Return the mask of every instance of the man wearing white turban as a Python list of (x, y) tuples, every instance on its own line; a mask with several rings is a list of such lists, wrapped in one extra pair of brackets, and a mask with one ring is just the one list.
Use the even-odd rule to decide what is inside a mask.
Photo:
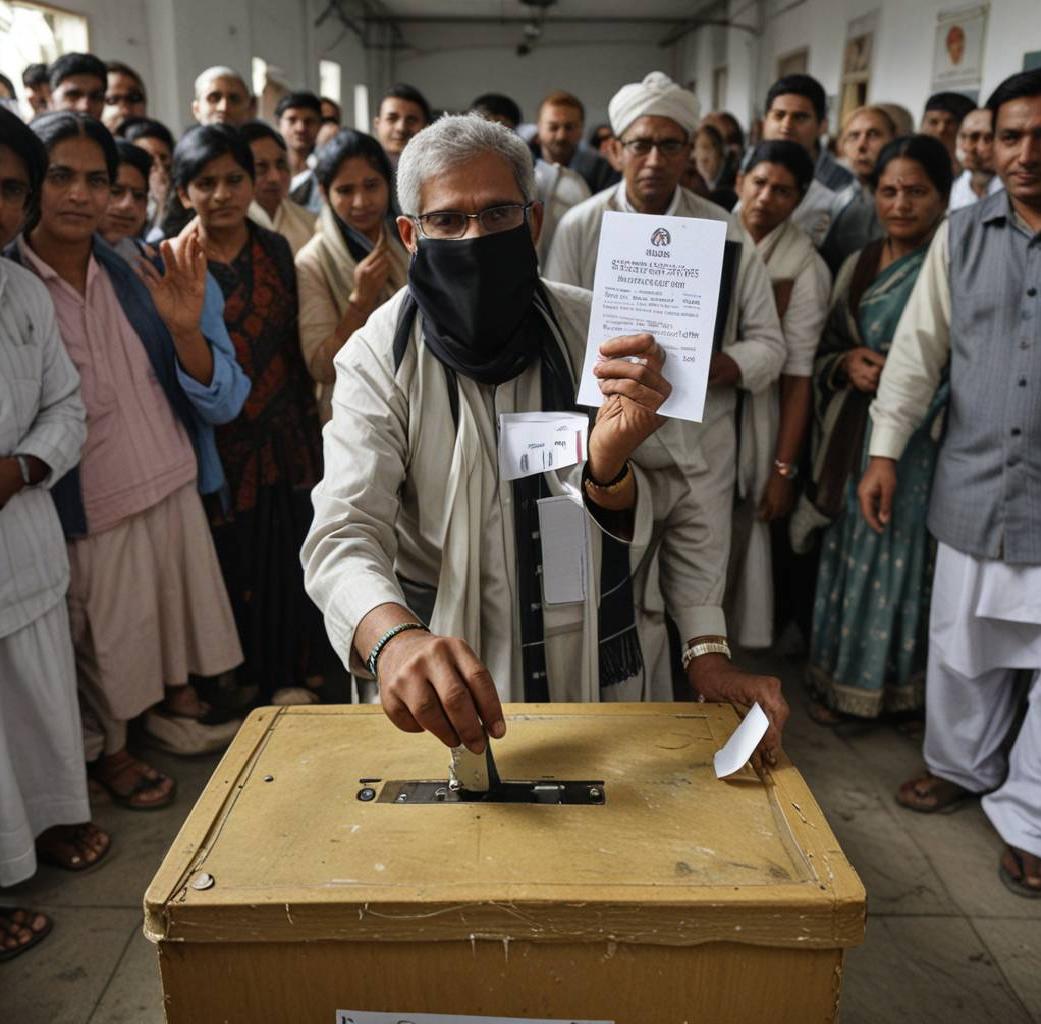
[[(640, 83), (625, 85), (608, 105), (611, 125), (622, 146), (623, 182), (568, 210), (558, 226), (544, 273), (547, 279), (592, 289), (602, 217), (609, 210), (721, 220), (728, 224), (716, 348), (711, 361), (704, 423), (684, 424), (693, 445), (700, 443), (709, 467), (708, 479), (699, 484), (713, 521), (728, 523), (723, 549), (714, 553), (723, 566), (728, 560), (737, 462), (735, 416), (739, 393), (765, 394), (775, 382), (787, 357), (768, 273), (754, 246), (746, 244), (739, 223), (719, 206), (681, 187), (679, 183), (690, 156), (691, 141), (700, 116), (697, 98), (660, 72), (652, 72)], [(754, 428), (748, 420), (750, 402), (742, 403), (742, 430)]]

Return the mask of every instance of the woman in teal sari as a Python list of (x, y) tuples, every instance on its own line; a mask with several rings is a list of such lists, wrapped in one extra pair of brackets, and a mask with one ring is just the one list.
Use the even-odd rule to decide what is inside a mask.
[(824, 533), (814, 607), (809, 676), (820, 703), (810, 712), (819, 724), (833, 724), (847, 716), (872, 719), (886, 712), (914, 712), (923, 704), (933, 546), (924, 524), (947, 392), (945, 382), (897, 466), (899, 485), (888, 530), (878, 536), (860, 515), (855, 487), (867, 465), (871, 426), (868, 413), (897, 326), (916, 281), (933, 234), (946, 209), (951, 183), (950, 157), (939, 141), (922, 135), (896, 139), (880, 153), (873, 180), (877, 212), (886, 237), (849, 257), (841, 269), (833, 291), (832, 305), (815, 365), (816, 418), (821, 434), (816, 450), (811, 496), (817, 512), (832, 521)]

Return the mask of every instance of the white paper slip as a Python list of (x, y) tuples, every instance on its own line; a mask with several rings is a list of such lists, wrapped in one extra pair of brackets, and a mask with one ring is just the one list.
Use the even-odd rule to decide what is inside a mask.
[(580, 498), (565, 495), (539, 499), (538, 506), (542, 552), (542, 573), (544, 598), (548, 604), (564, 604), (584, 601), (586, 596), (586, 563), (588, 544), (588, 529), (586, 509)]
[(499, 445), (500, 476), (503, 481), (510, 481), (538, 473), (564, 468), (585, 461), (588, 426), (587, 414), (570, 412), (533, 412), (523, 413), (500, 414), (499, 421), (500, 430)]
[(491, 1016), (473, 1016), (457, 1014), (446, 1015), (440, 1014), (397, 1012), (377, 1012), (342, 1010), (337, 1010), (336, 1024), (614, 1024), (614, 1021), (605, 1020), (543, 1019)]
[(667, 354), (662, 373), (672, 387), (672, 393), (659, 410), (662, 415), (696, 421), (703, 418), (725, 247), (727, 225), (725, 221), (626, 213), (611, 211), (604, 213), (600, 237), (584, 368), (577, 402), (598, 407), (605, 401), (592, 369), (599, 359), (599, 346), (616, 336), (651, 333)]
[(769, 721), (759, 704), (755, 703), (747, 715), (722, 748), (714, 754), (714, 766), (717, 778), (723, 778), (736, 772), (747, 763), (769, 727)]

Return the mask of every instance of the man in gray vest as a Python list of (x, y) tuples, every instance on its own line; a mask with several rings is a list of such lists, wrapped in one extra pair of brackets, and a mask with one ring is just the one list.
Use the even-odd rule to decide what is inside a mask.
[[(983, 794), (983, 808), (1006, 844), (999, 873), (1007, 888), (1021, 896), (1041, 897), (1041, 573), (1041, 70), (1006, 78), (987, 102), (995, 123), (994, 161), (1006, 189), (953, 214), (937, 233), (901, 321), (872, 408), (871, 463), (860, 484), (859, 497), (864, 517), (879, 533), (886, 528), (897, 483), (896, 463), (946, 371), (951, 387), (946, 429), (933, 485), (928, 527), (939, 542), (931, 614), (924, 754), (928, 773), (903, 785), (896, 797), (907, 808), (928, 813), (943, 809), (975, 794)], [(1017, 713), (1016, 670), (1031, 672), (1029, 709), (1008, 759), (1001, 748)]]

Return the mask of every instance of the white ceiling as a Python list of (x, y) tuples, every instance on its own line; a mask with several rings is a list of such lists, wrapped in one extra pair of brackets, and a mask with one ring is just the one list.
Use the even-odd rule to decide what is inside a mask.
[[(619, 19), (659, 20), (678, 23), (712, 6), (707, 0), (682, 2), (678, 0), (640, 0), (638, 7), (632, 0), (558, 0), (544, 11), (547, 20), (575, 18), (595, 22), (602, 22)], [(541, 8), (529, 6), (517, 0), (382, 0), (381, 7), (392, 17), (405, 20), (431, 18), (485, 19), (489, 21), (531, 18), (539, 13)]]

